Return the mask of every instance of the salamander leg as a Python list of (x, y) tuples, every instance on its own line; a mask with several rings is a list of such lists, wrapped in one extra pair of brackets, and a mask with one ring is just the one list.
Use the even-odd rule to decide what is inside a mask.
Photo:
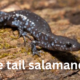
[(43, 51), (37, 51), (36, 45), (40, 42), (38, 41), (32, 41), (31, 43), (31, 47), (33, 55), (37, 55), (40, 56), (39, 52), (40, 53)]
[(22, 36), (24, 40), (24, 46), (26, 46), (26, 39), (24, 35), (22, 35)]
[(18, 27), (19, 33), (19, 37), (21, 37), (22, 36), (24, 40), (24, 46), (26, 46), (26, 42), (25, 35), (23, 31), (23, 29), (19, 28)]
[(27, 36), (27, 32), (23, 32), (22, 35), (22, 36), (24, 40), (24, 46), (26, 46), (26, 38), (25, 37), (29, 38), (32, 42), (32, 40), (29, 36), (28, 34)]
[(21, 37), (23, 32), (23, 29), (19, 28), (18, 27), (19, 33), (19, 37)]
[(24, 40), (24, 46), (26, 46), (26, 38), (24, 37), (30, 38), (28, 39), (32, 40), (29, 36), (28, 34), (27, 36), (27, 32), (23, 31), (24, 30), (19, 28), (19, 37), (21, 37), (22, 36)]

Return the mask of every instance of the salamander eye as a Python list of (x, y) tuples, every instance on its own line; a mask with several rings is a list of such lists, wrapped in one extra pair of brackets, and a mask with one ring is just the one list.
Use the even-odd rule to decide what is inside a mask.
[(71, 46), (72, 48), (72, 44), (69, 42), (67, 42), (66, 45), (66, 47), (70, 48)]

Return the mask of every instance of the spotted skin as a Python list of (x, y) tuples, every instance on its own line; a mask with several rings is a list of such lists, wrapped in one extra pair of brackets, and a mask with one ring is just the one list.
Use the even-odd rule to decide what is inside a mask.
[[(25, 10), (18, 10), (20, 11), (16, 11), (5, 13), (7, 12), (1, 12), (0, 10), (0, 26), (6, 26), (8, 25), (12, 27), (17, 27), (19, 31), (19, 35), (22, 36), (23, 36), (24, 40), (24, 44), (26, 44), (25, 36), (26, 37), (27, 37), (31, 40), (31, 44), (32, 50), (33, 55), (37, 54), (38, 56), (39, 54), (36, 48), (36, 45), (49, 50), (53, 50), (54, 52), (54, 50), (65, 51), (76, 51), (80, 50), (80, 43), (76, 40), (71, 39), (66, 37), (60, 36), (59, 36), (52, 34), (51, 30), (49, 26), (45, 20), (39, 16), (29, 11)], [(29, 34), (32, 35), (34, 38), (34, 40), (31, 39), (27, 34), (27, 33), (31, 33)]]
[(17, 17), (16, 18), (19, 16), (21, 16), (23, 21), (25, 21), (26, 17), (27, 18), (26, 25), (28, 20), (30, 20), (28, 21), (32, 24), (29, 24), (33, 27), (34, 27), (39, 30), (39, 31), (47, 34), (47, 33), (50, 34), (52, 33), (50, 28), (48, 24), (44, 19), (37, 15), (27, 10), (26, 11), (24, 10), (19, 10), (21, 11), (9, 12), (9, 14), (14, 15), (15, 15), (16, 12)]

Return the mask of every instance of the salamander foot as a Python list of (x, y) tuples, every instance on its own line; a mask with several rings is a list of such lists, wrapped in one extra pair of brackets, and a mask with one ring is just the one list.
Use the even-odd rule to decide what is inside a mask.
[(37, 41), (32, 41), (31, 43), (31, 47), (33, 55), (37, 55), (40, 56), (41, 51), (37, 51), (36, 46)]

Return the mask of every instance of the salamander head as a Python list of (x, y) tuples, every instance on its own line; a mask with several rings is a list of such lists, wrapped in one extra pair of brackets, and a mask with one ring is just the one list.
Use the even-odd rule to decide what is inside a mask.
[(80, 43), (76, 40), (65, 37), (59, 36), (56, 38), (56, 41), (54, 41), (54, 46), (52, 41), (52, 46), (56, 49), (54, 50), (65, 51), (76, 51), (80, 50)]

